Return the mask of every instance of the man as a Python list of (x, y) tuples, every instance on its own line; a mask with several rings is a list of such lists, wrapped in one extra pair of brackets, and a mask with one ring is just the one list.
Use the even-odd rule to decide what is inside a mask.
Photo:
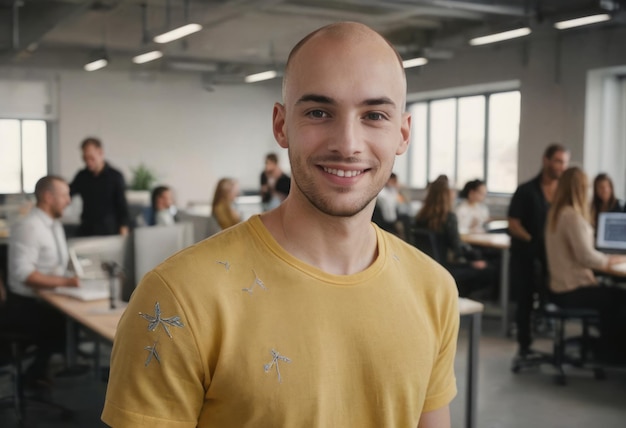
[(125, 196), (125, 182), (121, 173), (109, 165), (105, 160), (102, 145), (99, 139), (91, 137), (85, 139), (81, 144), (82, 155), (86, 168), (77, 173), (70, 186), (72, 196), (79, 194), (83, 202), (83, 211), (81, 215), (81, 224), (78, 232), (79, 236), (111, 235), (120, 234), (125, 236), (128, 232), (129, 218), (127, 202)]
[(291, 181), (290, 177), (283, 172), (278, 163), (278, 156), (274, 153), (270, 153), (266, 155), (265, 164), (265, 170), (262, 172), (260, 180), (261, 184), (261, 194), (264, 211), (275, 208), (286, 198), (289, 193)]
[(511, 236), (510, 280), (517, 302), (516, 316), (517, 338), (519, 347), (518, 357), (523, 359), (532, 357), (536, 354), (531, 350), (531, 315), (535, 293), (543, 292), (543, 285), (547, 271), (544, 235), (547, 214), (558, 184), (558, 179), (568, 166), (569, 154), (566, 148), (560, 144), (555, 143), (547, 147), (543, 155), (541, 172), (533, 179), (519, 186), (513, 196), (508, 210), (509, 232)]
[[(399, 216), (399, 208), (406, 202), (403, 195), (400, 192), (400, 186), (396, 174), (392, 173), (388, 181), (376, 198), (376, 206), (373, 221), (385, 230), (405, 239), (405, 234), (404, 221), (407, 217), (405, 213)], [(379, 215), (376, 214), (378, 210)]]
[(70, 202), (69, 187), (62, 178), (55, 176), (46, 176), (37, 181), (35, 189), (36, 205), (29, 214), (11, 228), (9, 247), (9, 318), (17, 325), (22, 326), (27, 333), (34, 338), (37, 345), (36, 357), (27, 374), (27, 380), (31, 382), (46, 382), (48, 361), (54, 351), (62, 351), (65, 337), (64, 317), (57, 311), (37, 298), (36, 290), (60, 287), (79, 287), (79, 282), (77, 276), (65, 276), (69, 257), (63, 228), (60, 220), (64, 209)]
[(316, 31), (301, 41), (289, 56), (283, 83), (283, 103), (273, 106), (273, 132), (280, 146), (288, 149), (293, 182), (288, 198), (276, 209), (251, 219), (178, 254), (148, 274), (136, 290), (117, 330), (103, 420), (114, 427), (144, 426), (209, 427), (450, 427), (448, 404), (456, 393), (453, 366), (459, 319), (456, 288), (449, 274), (425, 255), (370, 223), (376, 197), (390, 175), (395, 157), (407, 149), (411, 117), (404, 111), (406, 83), (399, 56), (381, 36), (359, 23), (337, 23)]
[(158, 225), (173, 225), (175, 222), (175, 208), (171, 189), (166, 186), (158, 186), (153, 189), (151, 196), (152, 214), (154, 218), (154, 222), (151, 224)]

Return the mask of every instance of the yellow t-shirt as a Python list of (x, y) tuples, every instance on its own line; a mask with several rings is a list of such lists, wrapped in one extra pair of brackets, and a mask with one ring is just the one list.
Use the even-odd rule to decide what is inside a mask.
[(447, 405), (457, 392), (453, 370), (459, 319), (456, 288), (450, 275), (432, 260), (404, 242), (376, 228), (379, 254), (373, 265), (358, 274), (342, 276), (328, 274), (291, 256), (277, 244), (257, 216), (175, 255), (147, 274), (136, 289), (120, 322), (113, 347), (110, 377), (102, 420), (114, 427), (338, 427), (381, 428), (416, 427), (421, 414)]

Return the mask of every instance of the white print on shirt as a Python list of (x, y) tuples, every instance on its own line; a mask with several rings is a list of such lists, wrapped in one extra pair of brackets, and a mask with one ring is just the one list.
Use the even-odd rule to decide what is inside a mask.
[(268, 290), (262, 280), (258, 277), (256, 273), (253, 268), (253, 272), (255, 276), (255, 278), (252, 284), (247, 288), (243, 288), (242, 291), (245, 291), (251, 294), (253, 293), (255, 285), (257, 285), (264, 290)]
[(230, 261), (216, 261), (217, 264), (219, 264), (223, 265), (226, 271), (229, 271), (231, 266), (229, 262)]
[(149, 322), (148, 327), (148, 331), (155, 331), (159, 325), (162, 325), (165, 331), (170, 338), (172, 338), (168, 325), (181, 328), (185, 325), (180, 321), (180, 317), (178, 316), (169, 317), (165, 318), (161, 317), (160, 305), (158, 301), (155, 304), (155, 316), (139, 312), (139, 315), (145, 319)]
[(158, 342), (154, 342), (154, 346), (147, 346), (143, 349), (149, 351), (149, 354), (144, 364), (146, 368), (148, 366), (152, 360), (153, 357), (160, 365), (160, 358), (158, 354), (156, 349), (157, 345)]
[(281, 375), (279, 367), (279, 361), (283, 361), (289, 363), (292, 361), (287, 357), (283, 356), (278, 352), (274, 349), (271, 350), (272, 359), (271, 362), (264, 365), (264, 370), (266, 374), (275, 366), (278, 378), (278, 382), (281, 383), (282, 381)]

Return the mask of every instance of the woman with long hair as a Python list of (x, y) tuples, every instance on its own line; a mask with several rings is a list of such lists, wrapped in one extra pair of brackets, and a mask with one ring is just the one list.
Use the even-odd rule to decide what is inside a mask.
[(600, 173), (595, 178), (593, 184), (593, 197), (591, 205), (591, 217), (593, 226), (597, 227), (599, 214), (603, 212), (622, 212), (623, 208), (622, 203), (615, 196), (613, 182), (609, 175), (605, 173)]
[(239, 193), (239, 187), (236, 180), (229, 178), (221, 178), (216, 187), (212, 203), (212, 215), (222, 229), (225, 229), (239, 223), (241, 220), (240, 216), (234, 206), (234, 202)]
[(579, 167), (573, 167), (566, 170), (559, 179), (553, 202), (548, 214), (545, 240), (550, 279), (549, 284), (551, 300), (559, 306), (569, 308), (592, 308), (599, 312), (601, 320), (601, 344), (599, 352), (606, 358), (623, 360), (626, 356), (626, 290), (615, 287), (600, 286), (592, 270), (607, 268), (613, 264), (626, 262), (626, 256), (610, 255), (597, 251), (594, 247), (588, 200), (588, 180), (586, 175)]
[(495, 285), (495, 274), (493, 268), (489, 267), (485, 261), (481, 259), (480, 254), (470, 246), (462, 242), (459, 234), (457, 218), (452, 209), (455, 191), (449, 187), (449, 182), (446, 178), (440, 177), (430, 184), (422, 208), (417, 214), (415, 220), (415, 226), (419, 229), (425, 229), (430, 231), (434, 234), (437, 248), (441, 258), (442, 265), (447, 268), (456, 280), (461, 295), (465, 295), (479, 288), (483, 288)]
[(486, 231), (484, 225), (488, 222), (490, 217), (489, 210), (484, 201), (487, 194), (486, 186), (484, 181), (478, 179), (467, 182), (459, 195), (462, 199), (455, 211), (458, 218), (459, 233), (481, 233)]

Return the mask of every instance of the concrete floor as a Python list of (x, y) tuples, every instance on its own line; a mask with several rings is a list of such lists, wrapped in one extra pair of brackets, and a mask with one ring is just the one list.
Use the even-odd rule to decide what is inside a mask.
[[(517, 348), (513, 340), (499, 337), (499, 323), (497, 319), (484, 319), (480, 348), (478, 387), (478, 408), (477, 427), (482, 428), (574, 428), (578, 427), (609, 428), (626, 427), (626, 370), (607, 370), (607, 380), (597, 381), (591, 373), (574, 369), (567, 370), (568, 382), (567, 386), (558, 386), (553, 381), (551, 368), (530, 369), (514, 375), (510, 370), (511, 360)], [(99, 420), (106, 386), (90, 374), (70, 379), (57, 379), (51, 399), (74, 410), (74, 418), (69, 421), (62, 421), (55, 415), (33, 412), (26, 426), (45, 428), (88, 428), (105, 426)], [(453, 428), (463, 428), (464, 419), (465, 375), (467, 329), (461, 328), (456, 366), (459, 394), (451, 405), (452, 423)], [(0, 427), (7, 428), (17, 426), (11, 410), (0, 410)], [(9, 378), (4, 376), (0, 378), (0, 396), (9, 392)], [(538, 340), (535, 347), (547, 349), (549, 343), (544, 340)]]

